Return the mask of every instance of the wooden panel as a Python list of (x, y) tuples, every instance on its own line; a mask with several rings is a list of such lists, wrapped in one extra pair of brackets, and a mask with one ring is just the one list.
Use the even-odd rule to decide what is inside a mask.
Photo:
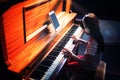
[(66, 12), (69, 12), (71, 9), (72, 4), (72, 0), (66, 0)]
[(56, 15), (57, 14), (62, 11), (63, 4), (63, 0), (62, 1), (62, 2), (59, 0), (52, 0), (50, 3), (51, 7), (50, 5), (50, 9), (56, 11)]
[[(6, 61), (8, 60), (10, 63), (10, 64), (9, 68), (14, 71), (17, 72), (19, 72), (27, 66), (41, 51), (53, 38), (55, 36), (52, 33), (44, 36), (47, 36), (44, 38), (39, 38), (42, 37), (38, 35), (36, 36), (32, 39), (26, 43), (24, 43), (24, 34), (23, 17), (22, 10), (24, 6), (30, 5), (32, 4), (39, 3), (46, 0), (26, 0), (26, 1), (18, 3), (18, 4), (11, 6), (8, 10), (4, 12), (1, 19), (2, 23), (0, 23), (1, 24), (2, 24), (1, 28), (2, 32), (2, 41), (4, 53), (6, 58), (7, 58)], [(40, 28), (47, 19), (48, 21), (48, 12), (52, 10), (54, 10), (54, 8), (57, 7), (55, 10), (58, 13), (62, 12), (62, 1), (64, 0), (50, 0), (50, 1), (40, 6), (33, 11), (29, 11), (27, 14), (31, 20), (27, 19), (30, 21), (33, 20), (29, 25), (33, 24), (34, 26), (35, 24), (36, 23), (31, 23), (36, 21), (37, 20), (30, 17), (38, 17), (37, 19), (40, 20), (40, 23), (37, 23), (41, 26), (39, 26)], [(29, 34), (36, 30), (37, 30), (38, 26), (37, 24), (37, 28), (32, 26), (27, 28), (28, 32), (27, 34)], [(34, 11), (39, 8), (41, 9), (39, 9), (41, 13), (39, 14), (36, 12), (34, 16), (31, 16), (29, 13), (35, 12)], [(29, 31), (29, 29), (30, 28), (34, 31)], [(55, 4), (53, 5), (51, 7), (51, 4)], [(59, 1), (59, 6), (58, 4)], [(16, 69), (17, 67), (17, 71)], [(43, 17), (40, 17), (41, 16)]]
[(48, 14), (50, 11), (49, 6), (50, 2), (48, 1), (43, 1), (45, 2), (37, 3), (30, 5), (24, 6), (23, 11), (24, 26), (24, 30), (25, 42), (29, 41), (29, 40), (35, 36), (37, 35), (33, 35), (33, 37), (28, 37), (30, 36), (32, 36), (30, 35), (39, 29), (41, 29), (42, 26), (43, 28), (43, 26), (46, 22), (48, 18)]

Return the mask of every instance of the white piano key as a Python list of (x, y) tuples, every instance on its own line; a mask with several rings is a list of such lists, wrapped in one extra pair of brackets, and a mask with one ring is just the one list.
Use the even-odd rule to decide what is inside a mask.
[(61, 51), (59, 55), (58, 56), (57, 58), (56, 56), (56, 59), (54, 61), (45, 74), (42, 78), (41, 80), (48, 80), (52, 74), (59, 63), (64, 56), (64, 55)]

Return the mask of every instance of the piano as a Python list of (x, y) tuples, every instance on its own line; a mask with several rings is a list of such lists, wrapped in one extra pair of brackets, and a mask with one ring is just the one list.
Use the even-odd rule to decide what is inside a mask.
[[(81, 37), (83, 33), (83, 31), (80, 25), (76, 25), (74, 22), (77, 15), (77, 13), (71, 12), (69, 12), (71, 7), (72, 1), (73, 0), (26, 0), (12, 6), (1, 15), (1, 20), (2, 22), (0, 23), (1, 27), (1, 40), (4, 57), (4, 60), (8, 67), (8, 70), (10, 70), (20, 75), (23, 80), (55, 80), (57, 76), (58, 76), (65, 64), (67, 60), (67, 58), (65, 54), (61, 51), (64, 48), (68, 48), (72, 51), (75, 47), (74, 43), (73, 45), (73, 40), (69, 36), (76, 35), (77, 37)], [(61, 27), (59, 31), (55, 31), (53, 26), (48, 15), (48, 13), (53, 10), (54, 10), (56, 14), (59, 21)]]

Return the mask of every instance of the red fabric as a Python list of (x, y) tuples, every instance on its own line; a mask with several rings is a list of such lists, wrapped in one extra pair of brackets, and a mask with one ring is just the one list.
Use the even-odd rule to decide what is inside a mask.
[[(73, 72), (77, 72), (77, 73), (82, 71), (83, 69), (82, 65), (76, 61), (70, 60), (67, 65), (67, 69), (73, 71)], [(78, 55), (78, 59), (79, 57), (80, 59), (84, 57), (80, 55)]]

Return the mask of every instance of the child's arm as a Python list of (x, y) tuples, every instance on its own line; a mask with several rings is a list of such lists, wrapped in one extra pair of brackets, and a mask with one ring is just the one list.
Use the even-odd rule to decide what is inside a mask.
[(78, 39), (78, 42), (83, 42), (81, 43), (87, 44), (89, 42), (87, 41), (82, 39)]
[(74, 52), (68, 51), (70, 50), (65, 48), (61, 51), (63, 51), (63, 53), (67, 55), (69, 59), (71, 59), (80, 63), (82, 63), (84, 62), (73, 53)]
[(85, 44), (89, 43), (85, 40), (78, 38), (75, 36), (71, 36), (71, 37), (74, 41), (73, 40), (73, 44), (80, 42), (84, 43)]

